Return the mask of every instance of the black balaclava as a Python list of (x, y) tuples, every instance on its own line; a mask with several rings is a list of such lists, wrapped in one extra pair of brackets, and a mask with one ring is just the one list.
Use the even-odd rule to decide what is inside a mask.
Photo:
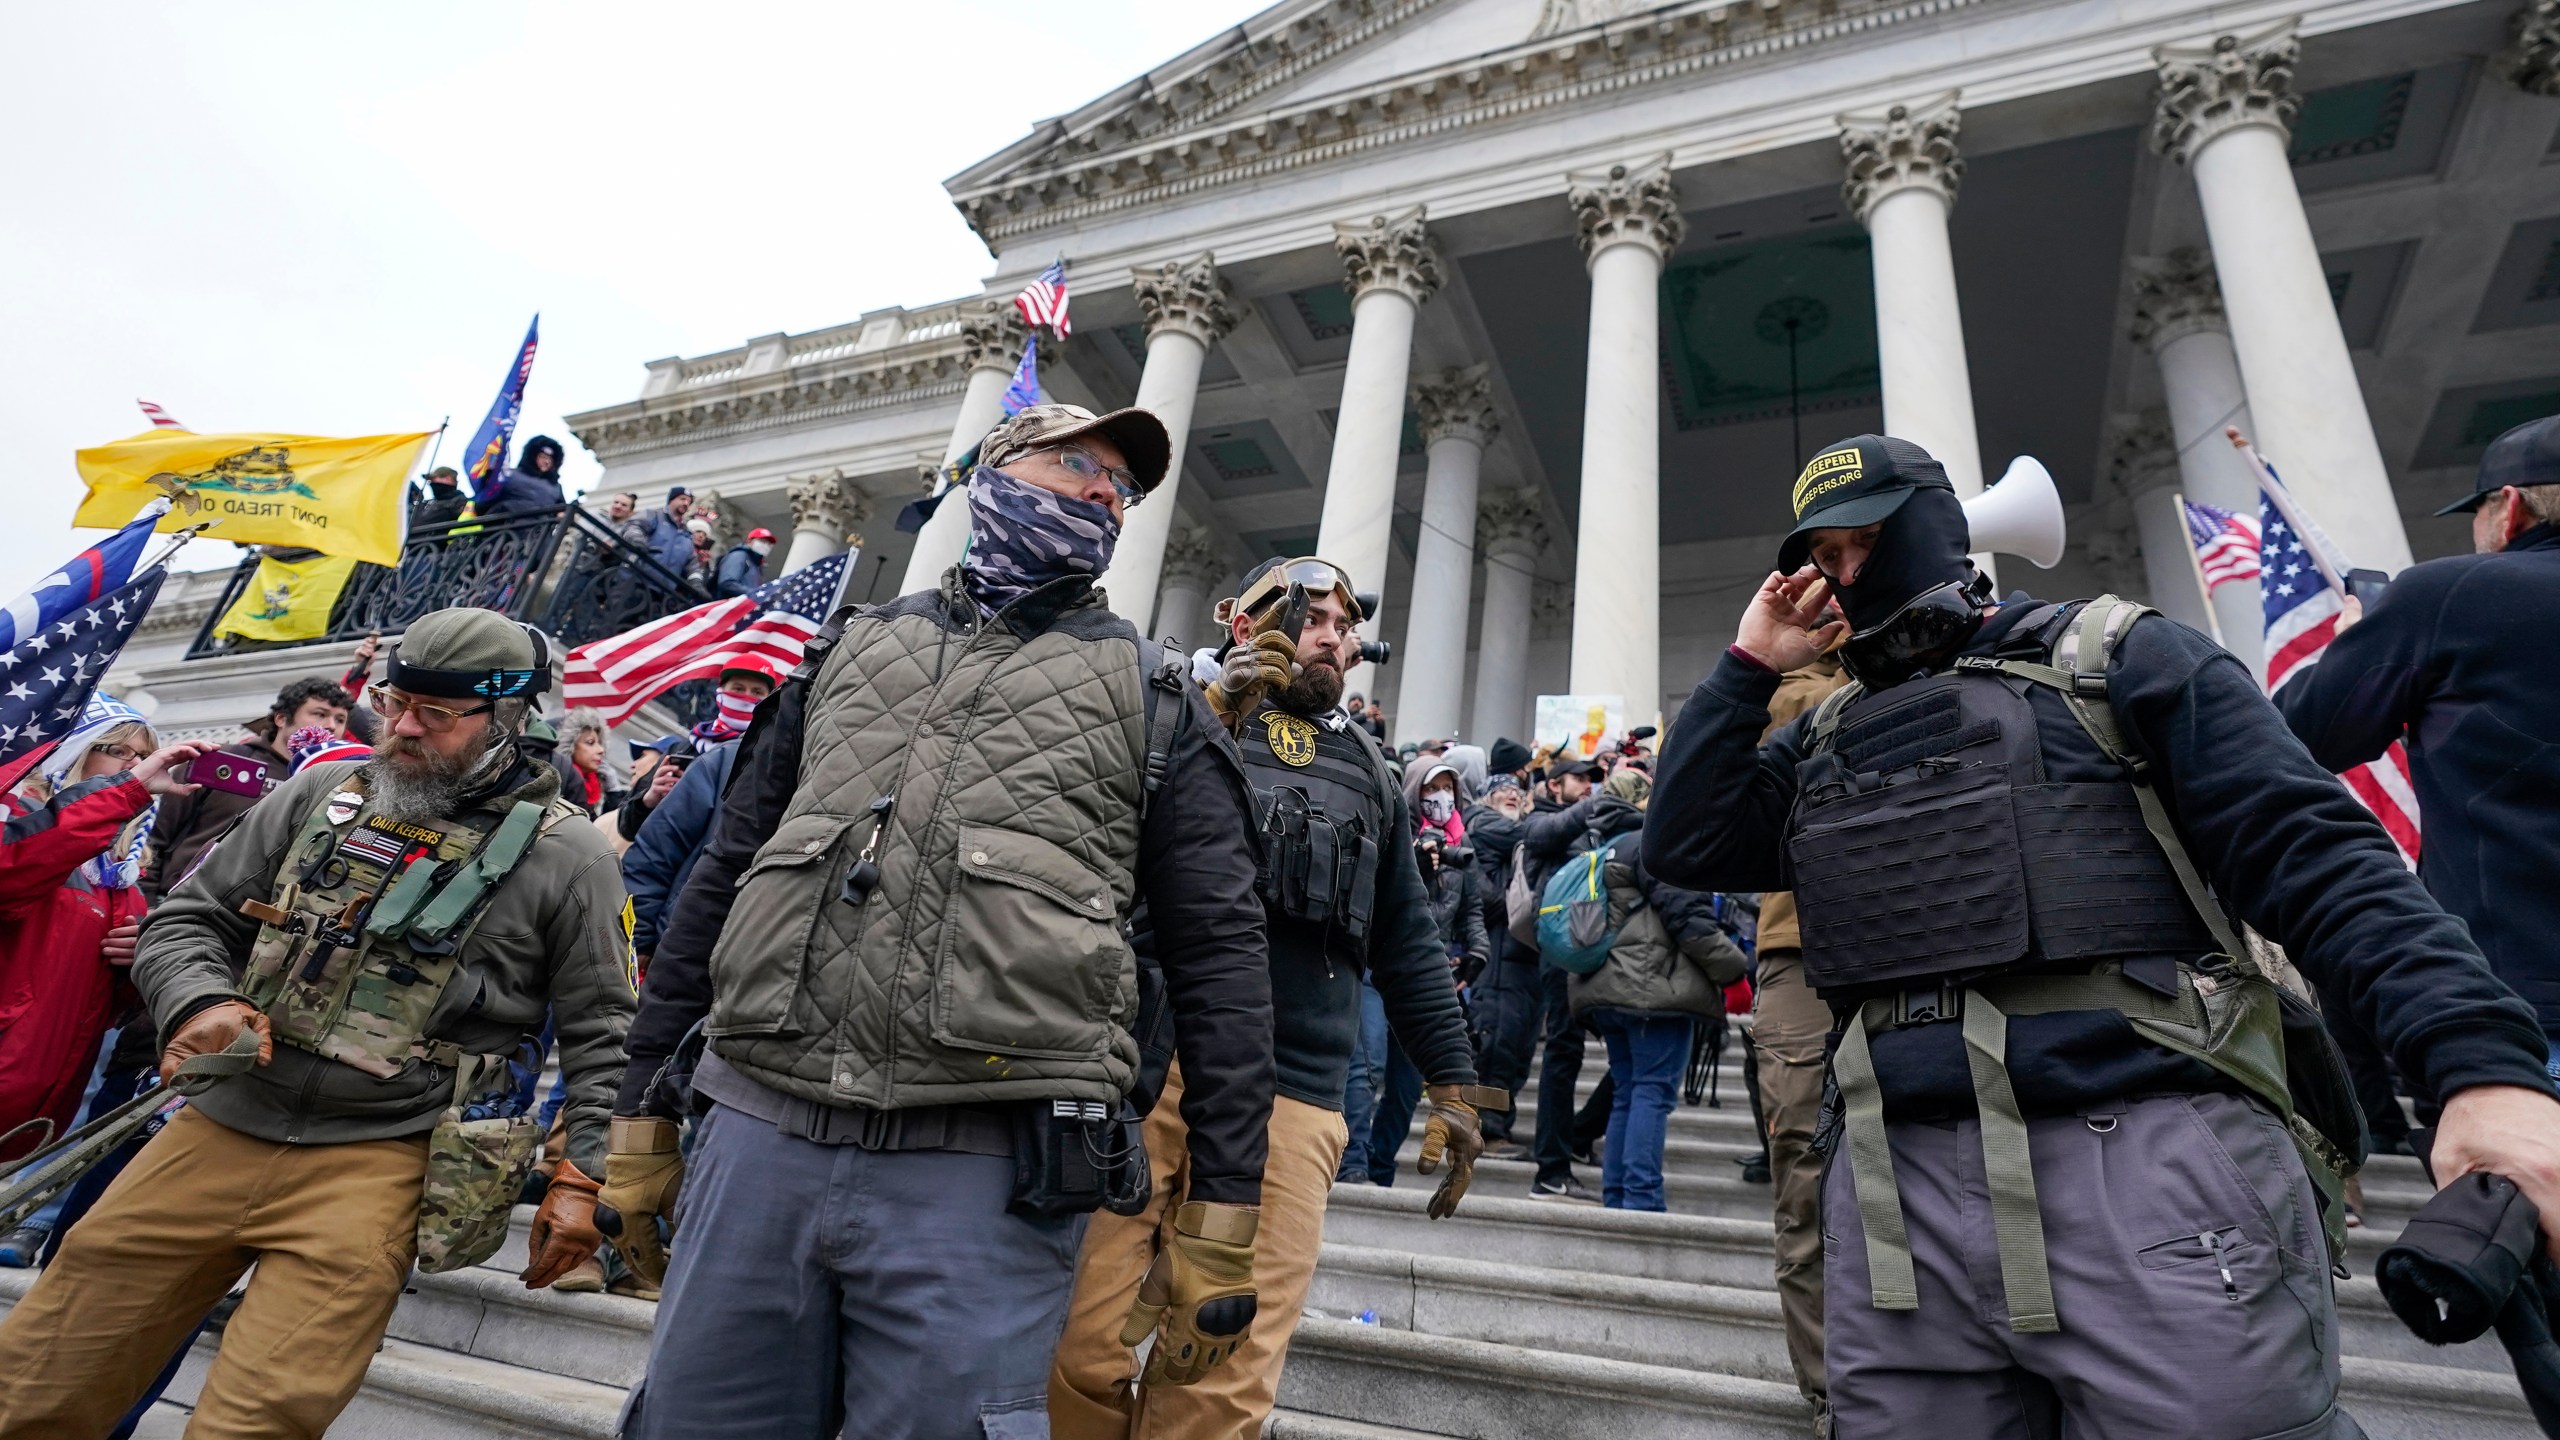
[(1883, 523), (1876, 545), (1853, 585), (1833, 584), (1833, 592), (1854, 633), (1868, 631), (1890, 618), (1914, 597), (1941, 585), (1965, 581), (1971, 575), (1969, 527), (1960, 502), (1950, 489), (1927, 487), (1915, 489)]

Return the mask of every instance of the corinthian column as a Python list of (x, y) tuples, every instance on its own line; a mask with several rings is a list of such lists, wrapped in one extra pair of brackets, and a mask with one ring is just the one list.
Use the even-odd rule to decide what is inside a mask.
[(1649, 723), (1663, 702), (1659, 681), (1659, 283), (1665, 259), (1686, 233), (1667, 153), (1636, 165), (1568, 177), (1568, 196), (1592, 284), (1570, 676), (1574, 693), (1620, 695), (1632, 720)]
[(1154, 636), (1190, 648), (1216, 644), (1218, 637), (1208, 614), (1208, 599), (1228, 568), (1211, 537), (1186, 525), (1173, 528), (1164, 545)]
[[(1398, 214), (1335, 226), (1335, 241), (1353, 298), (1353, 326), (1319, 528), (1318, 554), (1348, 569), (1357, 586), (1384, 594), (1403, 414), (1417, 310), (1441, 284), (1437, 257), (1424, 228), (1424, 210), (1418, 206)], [(1374, 639), (1380, 624), (1374, 615), (1361, 628)]]
[(1924, 102), (1894, 106), (1878, 114), (1840, 116), (1842, 148), (1847, 170), (1843, 197), (1870, 234), (1886, 433), (1919, 444), (1942, 463), (1959, 497), (1978, 495), (1984, 483), (1947, 221), (1965, 168), (1955, 145), (1960, 121), (1954, 92)]
[[(2193, 249), (2181, 248), (2162, 258), (2134, 260), (2135, 311), (2130, 335), (2156, 357), (2167, 402), (2167, 425), (2186, 498), (2255, 518), (2259, 507), (2256, 479), (2247, 464), (2221, 433), (2225, 425), (2251, 431), (2253, 423), (2211, 261)], [(2208, 596), (2224, 645), (2257, 672), (2263, 671), (2263, 603), (2255, 586), (2228, 582)]]
[(2531, 94), (2560, 97), (2560, 0), (2528, 0), (2510, 20), (2510, 40), (2492, 60), (2492, 68), (2502, 78)]
[[(1485, 582), (1473, 708), (1467, 731), (1471, 739), (1483, 745), (1502, 735), (1529, 741), (1528, 655), (1537, 559), (1549, 539), (1542, 505), (1534, 491), (1506, 488), (1485, 494), (1478, 508), (1477, 537), (1484, 558)], [(1412, 701), (1400, 696), (1400, 708)]]
[[(1173, 460), (1162, 483), (1144, 504), (1127, 513), (1112, 562), (1101, 580), (1114, 609), (1144, 630), (1155, 609), (1167, 539), (1178, 511), (1180, 476), (1201, 373), (1208, 351), (1237, 323), (1211, 255), (1206, 254), (1137, 272), (1132, 285), (1147, 326), (1147, 355), (1134, 404), (1155, 414), (1168, 432)], [(1192, 619), (1169, 611), (1157, 628)]]
[(870, 498), (850, 483), (839, 469), (789, 479), (786, 486), (794, 525), (790, 546), (780, 573), (788, 574), (818, 560), (845, 551), (851, 530), (870, 516)]
[(2111, 480), (2129, 513), (2126, 518), (2137, 539), (2149, 601), (2167, 617), (2211, 633), (2216, 618), (2208, 614), (2189, 536), (2178, 501), (2181, 477), (2173, 451), (2168, 417), (2156, 411), (2116, 422), (2109, 460)]
[(2287, 156), (2289, 125), (2301, 102), (2290, 87), (2298, 46), (2288, 21), (2245, 37), (2223, 36), (2205, 45), (2162, 46), (2154, 52), (2162, 85), (2152, 133), (2156, 147), (2192, 169), (2202, 206), (2231, 335), (2262, 453), (2281, 468), (2289, 488), (2358, 565), (2396, 571), (2412, 561), (2409, 545)]
[[(945, 467), (979, 442), (1003, 417), (1002, 401), (1030, 333), (1010, 302), (984, 300), (960, 321), (967, 384), (943, 457)], [(936, 587), (944, 571), (960, 560), (969, 534), (967, 498), (956, 485), (918, 534), (901, 586), (901, 594)]]
[(1479, 475), (1484, 448), (1498, 427), (1485, 365), (1447, 370), (1416, 385), (1413, 400), (1427, 454), (1427, 473), (1401, 670), (1395, 726), (1395, 741), (1455, 736), (1459, 733), (1475, 542)]

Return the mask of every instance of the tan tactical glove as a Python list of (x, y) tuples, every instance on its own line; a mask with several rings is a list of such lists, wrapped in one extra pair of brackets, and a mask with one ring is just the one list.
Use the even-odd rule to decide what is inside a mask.
[(170, 1083), (182, 1061), (199, 1056), (225, 1051), (244, 1030), (254, 1030), (260, 1038), (256, 1064), (263, 1066), (272, 1060), (273, 1044), (269, 1019), (263, 1012), (243, 1001), (226, 1001), (204, 1008), (190, 1017), (166, 1043), (160, 1066), (160, 1078), (164, 1084)]
[(669, 1257), (657, 1229), (657, 1220), (672, 1210), (679, 1190), (683, 1167), (676, 1122), (659, 1117), (612, 1117), (605, 1180), (600, 1193), (597, 1223), (643, 1286), (643, 1298), (655, 1298), (664, 1280)]
[(1230, 730), (1252, 707), (1266, 688), (1287, 686), (1299, 674), (1294, 639), (1274, 628), (1255, 635), (1251, 643), (1232, 646), (1222, 664), (1221, 675), (1206, 687), (1207, 698), (1213, 710)]
[(532, 1221), (529, 1237), (529, 1264), (519, 1277), (529, 1290), (546, 1288), (594, 1256), (604, 1239), (596, 1223), (598, 1184), (564, 1157), (555, 1169)]
[(1478, 1118), (1478, 1107), (1508, 1111), (1509, 1094), (1491, 1087), (1438, 1084), (1426, 1088), (1427, 1123), (1416, 1170), (1424, 1176), (1436, 1172), (1445, 1157), (1450, 1169), (1426, 1207), (1429, 1218), (1440, 1219), (1452, 1214), (1471, 1183), (1473, 1166), (1484, 1149)]
[(1192, 1201), (1176, 1209), (1172, 1239), (1147, 1272), (1121, 1333), (1121, 1344), (1134, 1348), (1161, 1324), (1162, 1328), (1141, 1383), (1189, 1386), (1242, 1344), (1259, 1304), (1253, 1285), (1254, 1242), (1260, 1217), (1254, 1208)]

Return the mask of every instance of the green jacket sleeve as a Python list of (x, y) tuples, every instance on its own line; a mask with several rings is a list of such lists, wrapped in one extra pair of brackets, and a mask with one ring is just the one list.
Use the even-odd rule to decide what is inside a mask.
[(547, 947), (553, 959), (549, 987), (556, 1041), (569, 1095), (564, 1113), (568, 1157), (587, 1175), (601, 1180), (613, 1103), (624, 1074), (626, 1033), (637, 1005), (636, 972), (628, 925), (628, 901), (613, 853), (591, 826), (562, 825), (561, 838), (578, 849), (578, 863), (548, 916)]
[(242, 901), (271, 899), (276, 872), (307, 814), (355, 767), (353, 762), (312, 767), (287, 782), (247, 811), (236, 826), (206, 853), (194, 873), (175, 885), (145, 920), (130, 975), (165, 1038), (196, 1011), (223, 999), (245, 1000), (238, 975), (255, 940), (259, 924), (238, 911)]

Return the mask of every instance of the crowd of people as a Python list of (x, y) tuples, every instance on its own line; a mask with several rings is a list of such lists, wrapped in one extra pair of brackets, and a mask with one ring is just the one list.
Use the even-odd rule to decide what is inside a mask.
[[(1035, 405), (989, 434), (964, 485), (972, 543), (938, 587), (831, 618), (795, 673), (734, 666), (701, 725), (622, 746), (597, 710), (547, 714), (548, 639), (489, 610), (437, 611), (333, 678), (297, 679), (229, 742), (164, 744), (141, 714), (103, 697), (13, 780), (0, 847), (0, 1161), (20, 1161), (157, 1084), (172, 1098), (0, 1242), (0, 1264), (44, 1267), (0, 1333), (0, 1434), (127, 1435), (206, 1325), (225, 1335), (195, 1408), (196, 1434), (319, 1435), (355, 1392), (409, 1275), (486, 1261), (519, 1203), (535, 1205), (524, 1283), (657, 1301), (651, 1360), (623, 1435), (1256, 1436), (1310, 1287), (1335, 1186), (1427, 1183), (1434, 1220), (1457, 1213), (1488, 1158), (1531, 1200), (1661, 1212), (1669, 1118), (1739, 1030), (1789, 1355), (1818, 1424), (1850, 1434), (2114, 1433), (2343, 1435), (2330, 1272), (2366, 1146), (2427, 1151), (2436, 1175), (2495, 1174), (2547, 1214), (2560, 1203), (2560, 984), (2543, 953), (2560, 700), (2532, 659), (2560, 584), (2560, 420), (2497, 441), (2473, 502), (2478, 555), (2411, 568), (2273, 705), (2229, 654), (2137, 605), (1993, 596), (1942, 468), (1908, 441), (1860, 435), (1818, 455), (1796, 487), (1797, 523), (1727, 650), (1670, 727), (1584, 747), (1442, 737), (1389, 750), (1382, 706), (1346, 689), (1378, 600), (1321, 557), (1265, 561), (1219, 606), (1220, 644), (1170, 656), (1106, 609), (1093, 583), (1171, 455), (1153, 415)], [(681, 487), (654, 511), (610, 499), (623, 540), (726, 595), (763, 583), (766, 531), (718, 558)], [(2429, 829), (2422, 878), (2330, 771), (2405, 742)], [(2192, 1357), (2179, 1394), (2150, 1384), (2162, 1355)], [(1580, 1094), (1590, 1038), (1607, 1075)]]

